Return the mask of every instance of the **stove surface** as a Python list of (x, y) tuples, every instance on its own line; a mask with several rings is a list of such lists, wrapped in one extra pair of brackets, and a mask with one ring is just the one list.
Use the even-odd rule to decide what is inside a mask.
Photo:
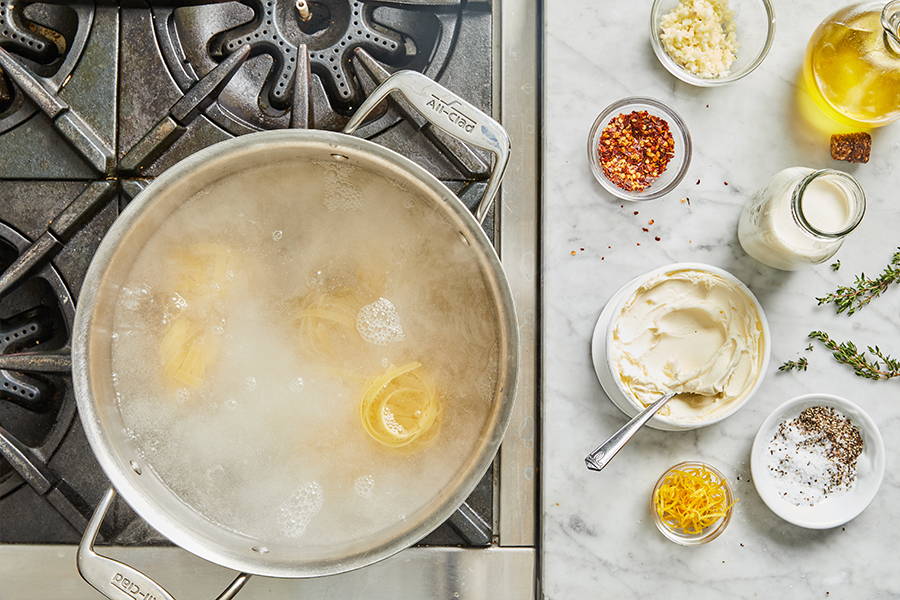
[[(0, 451), (0, 543), (76, 544), (86, 521), (109, 484), (92, 455), (77, 418), (69, 373), (68, 344), (76, 300), (88, 264), (103, 236), (127, 202), (160, 172), (197, 150), (233, 136), (273, 128), (300, 127), (340, 130), (361, 100), (395, 69), (415, 69), (427, 74), (490, 114), (492, 106), (493, 10), (489, 2), (321, 0), (309, 2), (310, 15), (300, 14), (295, 1), (193, 2), (70, 3), (0, 2)], [(378, 112), (358, 133), (424, 164), (474, 209), (484, 187), (489, 160), (428, 125), (398, 101)], [(495, 540), (495, 474), (492, 468), (458, 513), (422, 541), (423, 545), (488, 546)], [(120, 545), (158, 545), (168, 543), (119, 501), (104, 531), (105, 541)], [(484, 224), (493, 238), (495, 225), (492, 215)]]

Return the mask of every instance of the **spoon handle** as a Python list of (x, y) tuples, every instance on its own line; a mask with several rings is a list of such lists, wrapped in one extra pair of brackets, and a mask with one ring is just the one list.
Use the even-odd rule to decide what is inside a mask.
[(677, 393), (671, 392), (664, 395), (633, 418), (607, 440), (595, 448), (585, 459), (587, 468), (594, 471), (601, 471), (608, 463), (634, 435), (649, 420)]

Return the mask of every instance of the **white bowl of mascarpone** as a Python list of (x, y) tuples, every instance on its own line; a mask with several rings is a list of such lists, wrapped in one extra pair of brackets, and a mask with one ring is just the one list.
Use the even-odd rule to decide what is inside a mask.
[(648, 423), (649, 427), (670, 431), (689, 430), (719, 422), (738, 411), (755, 393), (765, 376), (770, 356), (770, 332), (763, 309), (751, 291), (731, 273), (717, 267), (700, 263), (676, 263), (655, 269), (632, 280), (617, 291), (601, 312), (592, 340), (592, 354), (595, 370), (605, 392), (618, 408), (631, 418), (668, 391), (679, 392)]

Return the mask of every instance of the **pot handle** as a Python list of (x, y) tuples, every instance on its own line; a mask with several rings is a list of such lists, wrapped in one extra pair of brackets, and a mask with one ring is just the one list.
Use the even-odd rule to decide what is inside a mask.
[(496, 196), (508, 162), (510, 151), (510, 140), (504, 128), (495, 120), (473, 105), (421, 73), (409, 70), (402, 70), (393, 74), (376, 88), (360, 106), (350, 119), (344, 129), (344, 133), (351, 134), (361, 125), (370, 112), (390, 94), (398, 92), (430, 123), (462, 141), (491, 152), (496, 159), (483, 196), (476, 209), (475, 216), (479, 224), (483, 222)]
[[(115, 497), (115, 490), (111, 488), (106, 492), (86, 528), (77, 552), (77, 564), (78, 570), (83, 579), (110, 600), (134, 600), (138, 598), (146, 600), (174, 600), (173, 596), (162, 587), (143, 573), (128, 565), (97, 553), (93, 547), (103, 521)], [(235, 597), (250, 577), (249, 573), (241, 573), (232, 582), (215, 600), (230, 600)]]

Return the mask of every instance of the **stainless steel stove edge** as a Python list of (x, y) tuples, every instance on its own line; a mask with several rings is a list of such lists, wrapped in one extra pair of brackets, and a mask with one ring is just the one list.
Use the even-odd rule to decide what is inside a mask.
[(537, 546), (539, 466), (537, 462), (539, 438), (538, 410), (539, 346), (539, 304), (540, 284), (538, 266), (540, 215), (538, 148), (539, 125), (538, 70), (540, 50), (537, 24), (540, 4), (532, 0), (495, 0), (493, 7), (496, 16), (494, 42), (494, 88), (499, 97), (493, 103), (501, 109), (496, 116), (510, 135), (512, 151), (495, 217), (499, 223), (497, 245), (514, 300), (519, 323), (520, 355), (518, 385), (515, 408), (499, 454), (498, 529), (500, 546), (532, 547)]
[[(535, 550), (531, 548), (466, 549), (442, 547), (414, 547), (374, 565), (337, 576), (304, 580), (290, 579), (252, 578), (239, 596), (261, 600), (323, 600), (339, 597), (343, 599), (394, 600), (399, 598), (431, 600), (527, 600), (535, 598)], [(20, 600), (53, 598), (57, 600), (93, 600), (98, 597), (95, 591), (74, 574), (76, 548), (72, 546), (36, 545), (0, 545), (0, 599)], [(111, 547), (102, 549), (104, 553), (147, 570), (177, 598), (213, 598), (235, 577), (233, 572), (205, 561), (177, 547)]]

